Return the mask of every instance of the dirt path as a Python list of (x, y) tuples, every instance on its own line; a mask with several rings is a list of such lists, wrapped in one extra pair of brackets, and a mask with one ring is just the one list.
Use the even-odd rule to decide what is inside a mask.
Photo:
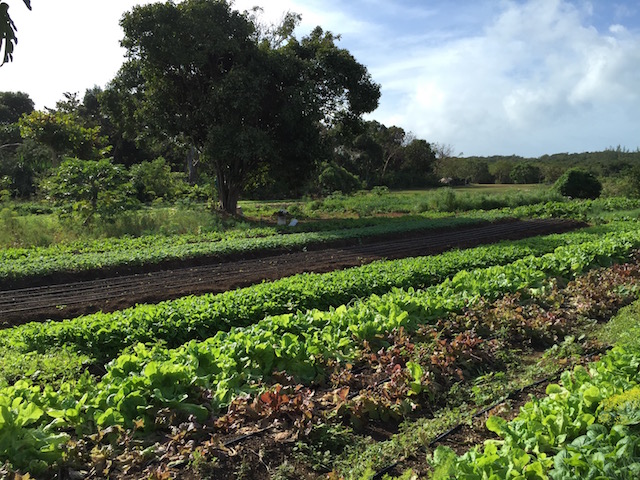
[(578, 222), (553, 219), (546, 220), (512, 221), (440, 231), (414, 232), (392, 239), (367, 239), (366, 244), (274, 255), (244, 260), (224, 261), (212, 258), (210, 264), (106, 278), (4, 291), (0, 292), (0, 321), (6, 326), (33, 321), (70, 318), (98, 311), (113, 311), (141, 303), (154, 303), (192, 294), (217, 293), (258, 283), (264, 280), (273, 280), (304, 272), (324, 272), (356, 266), (382, 259), (393, 259), (434, 254), (453, 248), (464, 248), (506, 239), (516, 239), (571, 230), (585, 225)]

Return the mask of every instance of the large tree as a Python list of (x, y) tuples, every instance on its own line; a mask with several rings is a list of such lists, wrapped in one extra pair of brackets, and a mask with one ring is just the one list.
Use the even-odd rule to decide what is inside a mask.
[(433, 152), (431, 145), (426, 140), (414, 138), (402, 149), (402, 162), (400, 169), (406, 172), (410, 172), (415, 173), (416, 177), (424, 179), (430, 177), (433, 181), (433, 166), (435, 162), (435, 152)]
[(337, 37), (318, 27), (308, 36), (298, 40), (292, 34), (297, 17), (289, 15), (280, 29), (270, 30), (268, 36), (262, 35), (253, 16), (233, 10), (226, 0), (187, 0), (178, 4), (171, 2), (138, 6), (124, 16), (121, 23), (125, 33), (122, 43), (127, 50), (128, 60), (119, 75), (127, 80), (114, 82), (130, 90), (129, 105), (135, 106), (136, 115), (173, 136), (184, 138), (202, 150), (204, 161), (215, 175), (220, 203), (224, 210), (234, 214), (241, 191), (267, 171), (305, 176), (322, 142), (321, 129), (335, 122), (358, 117), (377, 108), (380, 87), (372, 82), (366, 68), (355, 60), (349, 52), (336, 46)]
[(383, 158), (384, 162), (380, 174), (381, 179), (384, 179), (388, 171), (392, 171), (399, 168), (402, 161), (402, 154), (403, 148), (413, 139), (400, 127), (394, 126), (388, 127), (378, 122), (373, 121), (369, 123), (369, 129), (378, 143), (379, 143), (383, 150)]
[(21, 143), (21, 139), (19, 129), (17, 122), (23, 114), (30, 114), (34, 109), (34, 103), (26, 93), (20, 92), (0, 92), (0, 151), (9, 148), (15, 148)]
[(20, 92), (0, 92), (0, 125), (4, 125), (13, 124), (17, 122), (23, 114), (30, 114), (34, 109), (34, 103), (27, 93)]

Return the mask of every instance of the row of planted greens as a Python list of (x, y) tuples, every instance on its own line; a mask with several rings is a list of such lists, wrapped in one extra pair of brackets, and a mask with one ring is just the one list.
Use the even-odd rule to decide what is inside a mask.
[[(489, 439), (458, 456), (449, 446), (439, 446), (432, 455), (427, 455), (427, 464), (418, 466), (418, 470), (427, 471), (431, 480), (457, 479), (476, 480), (494, 478), (529, 478), (539, 480), (559, 480), (579, 478), (596, 479), (627, 479), (640, 477), (640, 342), (638, 338), (640, 308), (637, 287), (630, 292), (613, 277), (608, 279), (603, 269), (581, 278), (568, 288), (577, 292), (584, 299), (560, 303), (562, 310), (593, 304), (591, 314), (607, 321), (589, 335), (616, 347), (594, 363), (565, 370), (560, 377), (560, 383), (547, 385), (546, 396), (531, 398), (518, 412), (514, 420), (505, 420), (503, 416), (509, 417), (509, 409), (496, 409), (497, 413), (485, 423)], [(635, 302), (611, 317), (616, 308), (601, 316), (613, 304), (605, 297), (616, 291), (613, 296), (630, 293)], [(637, 275), (637, 259), (632, 269), (628, 263), (616, 271), (629, 279)], [(419, 478), (409, 470), (401, 478)], [(419, 459), (423, 455), (414, 448), (414, 456)], [(544, 296), (557, 297), (556, 292), (547, 292)], [(583, 324), (576, 332), (587, 333)], [(591, 287), (589, 277), (596, 281)], [(498, 316), (504, 316), (502, 307)], [(548, 305), (558, 302), (549, 302), (542, 302)]]
[[(529, 296), (519, 292), (502, 296), (493, 302), (482, 301), (409, 334), (388, 336), (389, 347), (364, 349), (361, 357), (383, 375), (400, 363), (422, 373), (419, 384), (410, 376), (395, 372), (388, 381), (359, 392), (340, 409), (355, 427), (364, 423), (359, 419), (388, 417), (404, 421), (388, 440), (376, 442), (354, 432), (336, 432), (343, 445), (354, 445), (344, 451), (335, 449), (331, 461), (337, 478), (356, 480), (373, 477), (376, 472), (389, 471), (391, 465), (397, 473), (411, 464), (419, 478), (426, 478), (431, 466), (423, 462), (425, 450), (432, 452), (435, 444), (456, 445), (458, 449), (487, 433), (478, 419), (488, 411), (510, 413), (511, 399), (529, 399), (528, 394), (549, 378), (555, 378), (559, 368), (568, 370), (588, 356), (601, 353), (607, 342), (619, 340), (618, 331), (638, 321), (630, 319), (635, 307), (619, 309), (636, 299), (640, 286), (640, 265), (636, 258), (628, 262), (591, 270), (567, 283), (560, 281)], [(341, 385), (352, 386), (363, 365), (358, 362), (355, 376), (340, 375)], [(311, 435), (306, 449), (313, 450), (315, 436)], [(607, 322), (614, 314), (617, 320)], [(629, 332), (632, 339), (638, 332)], [(237, 411), (234, 404), (228, 411)], [(423, 413), (416, 418), (415, 411)], [(407, 478), (418, 478), (407, 474)]]
[(528, 291), (544, 287), (551, 276), (570, 278), (594, 267), (627, 258), (640, 244), (640, 233), (631, 230), (602, 235), (595, 239), (558, 248), (552, 253), (528, 256), (507, 264), (472, 270), (464, 270), (441, 283), (422, 290), (399, 290), (327, 311), (312, 310), (266, 318), (246, 328), (233, 328), (201, 342), (191, 341), (176, 349), (139, 344), (113, 360), (101, 380), (97, 381), (86, 375), (77, 381), (63, 382), (58, 388), (35, 386), (25, 380), (0, 390), (0, 411), (4, 420), (0, 425), (0, 458), (11, 462), (15, 467), (35, 471), (63, 458), (61, 447), (70, 439), (70, 428), (83, 435), (115, 424), (142, 429), (150, 427), (159, 410), (168, 409), (202, 420), (241, 394), (258, 392), (273, 372), (283, 372), (306, 384), (321, 380), (329, 361), (345, 362), (357, 359), (359, 345), (366, 341), (373, 341), (400, 327), (409, 331), (430, 323), (449, 312), (459, 311), (481, 298), (494, 299), (507, 292)]
[[(0, 281), (8, 282), (28, 277), (35, 277), (64, 272), (73, 272), (157, 264), (170, 261), (192, 259), (215, 256), (220, 257), (269, 250), (300, 250), (309, 246), (357, 239), (370, 236), (390, 235), (422, 230), (443, 229), (474, 225), (487, 220), (481, 217), (464, 217), (440, 216), (440, 218), (416, 218), (400, 222), (390, 222), (348, 229), (280, 234), (278, 230), (271, 228), (260, 228), (245, 230), (234, 230), (225, 235), (218, 232), (200, 235), (152, 236), (100, 240), (31, 248), (17, 248), (0, 250)], [(494, 215), (486, 218), (498, 220), (506, 215)]]
[(587, 369), (579, 366), (562, 374), (561, 383), (548, 385), (545, 398), (532, 400), (522, 407), (517, 417), (510, 421), (497, 417), (490, 417), (486, 427), (499, 436), (500, 440), (489, 440), (460, 457), (447, 447), (439, 447), (434, 453), (434, 479), (480, 480), (493, 478), (500, 479), (566, 480), (575, 478), (596, 479), (631, 479), (640, 477), (640, 352), (617, 347)]
[(323, 310), (376, 294), (383, 294), (394, 288), (422, 288), (439, 283), (460, 271), (508, 263), (527, 256), (539, 256), (567, 244), (579, 244), (606, 236), (633, 234), (637, 229), (636, 222), (619, 222), (578, 231), (506, 242), (464, 250), (456, 250), (433, 256), (378, 262), (358, 267), (321, 274), (302, 274), (223, 293), (181, 298), (152, 305), (140, 305), (112, 313), (98, 313), (60, 322), (31, 323), (0, 331), (0, 348), (19, 352), (38, 351), (42, 352), (53, 347), (67, 346), (103, 361), (111, 359), (127, 346), (141, 343), (163, 341), (172, 348), (193, 339), (205, 339), (219, 331), (252, 324), (268, 316), (310, 309)]
[(609, 197), (592, 200), (553, 201), (496, 210), (493, 212), (507, 214), (517, 218), (570, 218), (588, 221), (608, 213), (634, 211), (640, 208), (640, 199), (636, 199), (620, 197)]

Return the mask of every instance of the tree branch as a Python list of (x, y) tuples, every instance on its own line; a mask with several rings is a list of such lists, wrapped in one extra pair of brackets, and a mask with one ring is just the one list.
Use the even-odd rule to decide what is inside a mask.
[(20, 143), (12, 143), (8, 144), (0, 145), (0, 149), (12, 147), (16, 147), (22, 145), (21, 141)]

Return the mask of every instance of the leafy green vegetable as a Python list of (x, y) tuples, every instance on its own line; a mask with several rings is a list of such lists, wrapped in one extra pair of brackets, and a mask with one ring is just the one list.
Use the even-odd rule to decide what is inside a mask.
[[(616, 347), (587, 370), (580, 366), (562, 375), (562, 385), (550, 385), (547, 389), (548, 396), (540, 400), (534, 399), (521, 408), (519, 415), (510, 422), (494, 417), (488, 419), (487, 428), (502, 437), (501, 441), (487, 440), (482, 448), (475, 448), (458, 458), (447, 448), (439, 446), (433, 457), (436, 466), (434, 478), (478, 479), (495, 478), (570, 480), (575, 478), (598, 479), (622, 479), (637, 478), (640, 471), (640, 428), (634, 418), (628, 425), (616, 423), (620, 418), (625, 419), (625, 407), (637, 402), (640, 378), (640, 353)], [(621, 408), (622, 417), (610, 413)], [(598, 420), (605, 420), (604, 424), (596, 422), (596, 414), (601, 410)]]
[[(421, 218), (403, 222), (329, 231), (294, 233), (283, 235), (273, 228), (256, 228), (242, 231), (238, 230), (225, 233), (215, 232), (201, 235), (147, 236), (135, 238), (110, 239), (62, 244), (46, 247), (0, 249), (0, 281), (11, 284), (15, 280), (64, 272), (77, 272), (126, 266), (135, 266), (161, 263), (171, 260), (183, 260), (202, 257), (217, 256), (223, 257), (234, 254), (277, 249), (286, 250), (300, 250), (310, 245), (360, 238), (368, 236), (383, 235), (421, 230), (449, 228), (475, 224), (486, 221), (483, 217), (471, 217), (457, 218), (452, 216), (441, 218)], [(504, 214), (491, 216), (495, 218), (504, 217)]]

